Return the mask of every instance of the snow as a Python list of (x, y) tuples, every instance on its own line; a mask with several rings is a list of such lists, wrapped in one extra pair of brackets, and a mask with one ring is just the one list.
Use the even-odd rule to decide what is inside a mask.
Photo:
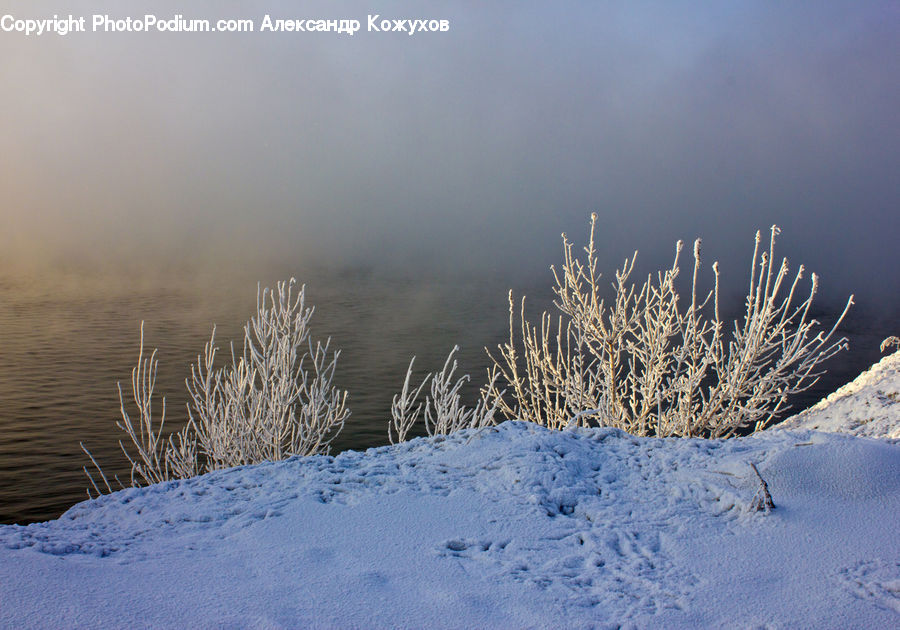
[[(576, 429), (554, 432), (520, 421), (382, 448), (230, 469), (188, 480), (123, 491), (78, 504), (55, 521), (24, 526), (0, 526), (0, 626), (11, 628), (555, 628), (658, 627), (889, 628), (900, 624), (900, 441), (802, 429), (795, 428), (718, 441), (637, 438), (613, 429)], [(804, 419), (835, 430), (853, 427), (880, 401), (876, 417), (881, 434), (897, 436), (899, 406), (884, 401), (900, 384), (896, 354), (831, 402)], [(760, 483), (749, 464), (754, 463), (767, 483), (776, 507), (768, 513), (749, 509)]]
[(874, 437), (900, 438), (900, 423), (896, 420), (900, 411), (900, 352), (896, 352), (884, 358), (853, 381), (845, 385), (812, 407), (780, 424), (779, 428), (804, 428)]

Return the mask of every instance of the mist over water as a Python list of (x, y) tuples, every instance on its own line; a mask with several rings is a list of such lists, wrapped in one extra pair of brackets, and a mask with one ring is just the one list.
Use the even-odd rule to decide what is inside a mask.
[[(312, 331), (343, 348), (337, 377), (350, 391), (353, 417), (336, 448), (359, 448), (384, 441), (384, 415), (413, 353), (422, 372), (438, 368), (454, 343), (462, 346), (461, 365), (479, 383), (486, 361), (483, 349), (507, 338), (506, 289), (527, 294), (535, 318), (551, 299), (549, 265), (561, 262), (560, 232), (582, 247), (591, 212), (597, 212), (600, 267), (608, 277), (637, 248), (639, 276), (670, 265), (676, 239), (703, 238), (704, 270), (721, 261), (723, 302), (738, 304), (745, 294), (755, 230), (782, 227), (776, 252), (821, 277), (817, 306), (824, 313), (838, 311), (852, 292), (856, 297), (848, 327), (857, 353), (832, 363), (831, 372), (844, 381), (876, 358), (879, 339), (900, 332), (900, 212), (900, 71), (900, 10), (895, 2), (830, 2), (814, 6), (770, 5), (747, 0), (700, 8), (665, 2), (571, 2), (562, 8), (517, 2), (385, 3), (286, 3), (90, 1), (16, 3), (0, 0), (0, 13), (32, 18), (107, 13), (114, 17), (182, 14), (186, 19), (355, 18), (364, 30), (352, 37), (328, 33), (74, 33), (65, 37), (0, 32), (0, 467), (0, 517), (34, 519), (57, 515), (82, 485), (80, 439), (104, 461), (115, 455), (116, 380), (127, 381), (136, 356), (140, 320), (146, 320), (147, 346), (160, 348), (159, 391), (166, 393), (173, 428), (183, 416), (184, 378), (216, 322), (223, 348), (254, 311), (256, 285), (296, 276), (317, 308)], [(391, 18), (449, 19), (449, 33), (365, 33), (369, 13)]]
[[(816, 7), (763, 5), (749, 0), (689, 11), (672, 3), (571, 3), (565, 11), (514, 2), (445, 4), (428, 10), (452, 23), (449, 33), (359, 33), (352, 37), (328, 33), (87, 33), (36, 39), (5, 32), (0, 39), (4, 124), (0, 126), (0, 182), (3, 192), (0, 252), (5, 264), (178, 270), (179, 264), (238, 269), (298, 260), (313, 265), (498, 272), (532, 278), (557, 258), (559, 233), (583, 234), (590, 212), (599, 212), (603, 260), (609, 269), (636, 248), (655, 265), (664, 264), (675, 240), (704, 237), (709, 256), (743, 275), (752, 234), (777, 222), (784, 230), (784, 252), (822, 274), (824, 293), (839, 300), (854, 291), (863, 302), (900, 305), (898, 274), (877, 274), (900, 263), (896, 245), (900, 116), (898, 9), (893, 2), (830, 2)], [(271, 3), (252, 10), (238, 3), (153, 2), (152, 13), (207, 19), (281, 17), (409, 17), (427, 10), (418, 3), (392, 3), (373, 9), (368, 3)], [(140, 16), (152, 8), (146, 2), (34, 2), (35, 14)], [(0, 2), (2, 11), (25, 16), (22, 6)]]

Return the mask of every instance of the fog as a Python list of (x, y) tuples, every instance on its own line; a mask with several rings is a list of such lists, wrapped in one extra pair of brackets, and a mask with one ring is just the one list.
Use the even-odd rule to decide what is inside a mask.
[[(776, 223), (784, 229), (778, 251), (820, 273), (825, 300), (856, 294), (858, 303), (897, 313), (900, 303), (898, 194), (900, 190), (900, 10), (896, 2), (761, 3), (748, 0), (704, 5), (664, 2), (475, 3), (358, 2), (176, 2), (0, 2), (0, 13), (35, 18), (59, 14), (130, 16), (183, 14), (185, 18), (264, 18), (355, 18), (364, 23), (360, 33), (75, 33), (65, 37), (0, 32), (0, 186), (0, 261), (6, 266), (162, 269), (253, 269), (268, 265), (368, 266), (376, 269), (538, 277), (560, 258), (560, 232), (582, 243), (591, 212), (598, 212), (603, 263), (612, 266), (636, 248), (648, 265), (669, 263), (675, 240), (702, 236), (707, 259), (721, 258), (724, 276), (744, 284), (755, 231)], [(365, 33), (368, 12), (388, 17), (449, 19), (448, 33)]]

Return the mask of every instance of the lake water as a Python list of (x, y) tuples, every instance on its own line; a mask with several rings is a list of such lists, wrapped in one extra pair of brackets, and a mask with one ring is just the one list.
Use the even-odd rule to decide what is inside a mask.
[[(145, 347), (159, 349), (158, 392), (167, 396), (167, 426), (177, 430), (186, 419), (184, 381), (216, 322), (218, 345), (223, 349), (231, 339), (240, 342), (242, 325), (255, 311), (256, 280), (243, 273), (222, 277), (185, 272), (151, 275), (104, 272), (54, 274), (21, 272), (0, 275), (0, 523), (24, 523), (54, 518), (85, 497), (87, 482), (81, 467), (90, 463), (78, 445), (84, 441), (107, 472), (127, 478), (128, 465), (117, 446), (119, 408), (116, 381), (127, 387), (138, 350), (140, 321), (145, 320)], [(341, 352), (335, 383), (350, 392), (351, 417), (331, 452), (386, 445), (390, 402), (400, 387), (410, 358), (417, 354), (416, 367), (422, 373), (439, 369), (452, 346), (458, 343), (460, 369), (474, 376), (466, 398), (472, 401), (489, 363), (483, 347), (493, 347), (507, 338), (507, 283), (500, 279), (376, 273), (362, 268), (341, 271), (291, 270), (300, 282), (307, 282), (307, 301), (317, 307), (311, 326), (314, 338), (330, 337)], [(851, 339), (851, 351), (830, 363), (828, 376), (796, 406), (801, 409), (848, 380), (879, 358), (878, 343), (890, 332), (885, 322), (854, 313), (842, 332)], [(543, 278), (531, 285), (511, 287), (529, 296), (530, 312), (536, 315), (549, 304), (549, 279)], [(267, 283), (289, 275), (282, 273), (262, 280)]]

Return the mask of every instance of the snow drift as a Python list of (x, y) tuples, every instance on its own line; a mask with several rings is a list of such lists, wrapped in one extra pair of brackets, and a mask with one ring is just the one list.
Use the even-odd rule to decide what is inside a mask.
[(845, 385), (809, 409), (785, 421), (777, 428), (803, 428), (873, 437), (900, 438), (900, 406), (900, 351), (884, 358), (852, 382)]

